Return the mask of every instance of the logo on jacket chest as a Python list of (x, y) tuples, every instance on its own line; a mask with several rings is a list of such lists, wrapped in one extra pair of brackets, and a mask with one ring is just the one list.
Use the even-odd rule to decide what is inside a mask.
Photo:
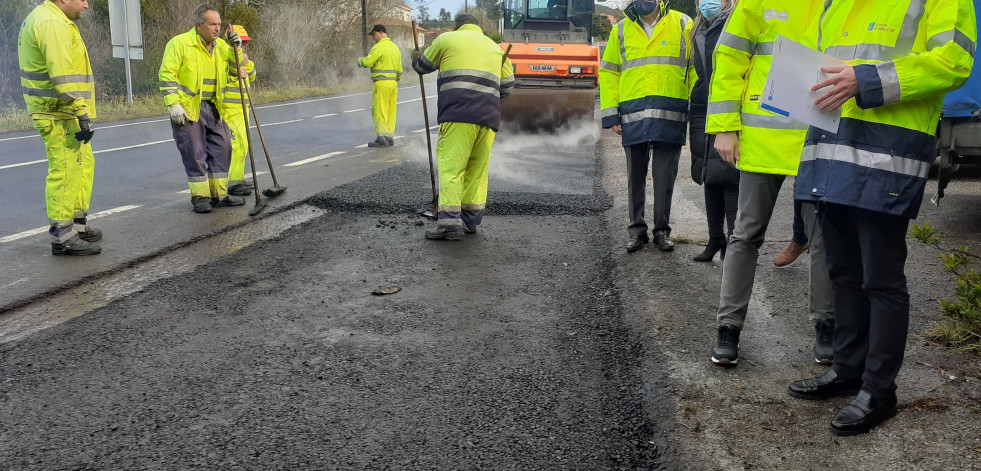
[(548, 65), (543, 64), (539, 65), (529, 65), (529, 68), (534, 72), (552, 72), (556, 70), (556, 65)]
[(889, 33), (894, 33), (895, 29), (888, 26), (888, 25), (881, 23), (877, 23), (873, 22), (868, 26), (868, 31), (882, 32)]

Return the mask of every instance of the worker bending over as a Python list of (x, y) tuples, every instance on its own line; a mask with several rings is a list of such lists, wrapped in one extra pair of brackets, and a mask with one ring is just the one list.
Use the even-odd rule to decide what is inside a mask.
[(376, 23), (369, 34), (376, 43), (367, 56), (359, 60), (358, 65), (364, 68), (370, 68), (372, 83), (372, 116), (375, 126), (376, 140), (368, 143), (368, 147), (385, 147), (394, 145), (394, 134), (396, 122), (398, 85), (403, 70), (401, 62), (401, 53), (397, 45), (388, 38), (385, 26)]
[[(196, 27), (171, 39), (166, 46), (159, 73), (160, 89), (169, 108), (174, 139), (182, 157), (190, 188), (193, 210), (198, 213), (210, 213), (213, 206), (244, 206), (244, 198), (227, 194), (228, 175), (232, 148), (229, 130), (220, 113), (230, 62), (234, 70), (233, 49), (224, 41), (219, 39), (221, 19), (217, 10), (209, 5), (201, 5), (194, 12)], [(238, 34), (233, 31), (228, 34), (229, 41), (242, 44)], [(248, 72), (244, 67), (239, 73), (241, 77), (248, 77)]]
[(833, 288), (836, 325), (833, 368), (822, 376), (792, 383), (788, 393), (803, 400), (855, 395), (851, 402), (835, 414), (828, 426), (836, 435), (853, 435), (867, 432), (897, 412), (896, 379), (903, 362), (909, 323), (909, 294), (904, 270), (907, 254), (906, 235), (910, 219), (916, 217), (922, 201), (928, 173), (936, 155), (936, 132), (945, 93), (963, 85), (972, 71), (976, 46), (976, 21), (972, 0), (835, 0), (824, 3), (803, 36), (802, 43), (843, 61), (849, 65), (822, 69), (833, 77), (816, 84), (812, 91), (830, 87), (815, 102), (822, 110), (841, 110), (841, 120), (836, 134), (812, 127), (807, 131), (794, 198), (819, 206)]
[(439, 137), (436, 150), (439, 174), (438, 222), (436, 228), (427, 230), (425, 238), (455, 240), (476, 232), (486, 206), (489, 162), (492, 147), (501, 117), (501, 102), (511, 91), (514, 85), (513, 68), (500, 46), (484, 35), (474, 16), (467, 14), (458, 14), (455, 18), (456, 30), (439, 36), (423, 53), (413, 52), (413, 69), (420, 74), (426, 74), (439, 70), (438, 84), (438, 107)]
[[(739, 0), (725, 26), (714, 55), (715, 67), (709, 96), (706, 132), (716, 135), (715, 148), (722, 158), (740, 170), (736, 221), (723, 264), (719, 307), (717, 311), (717, 340), (711, 351), (711, 362), (721, 365), (733, 365), (738, 362), (740, 333), (744, 326), (752, 293), (759, 254), (782, 185), (788, 175), (796, 176), (806, 125), (758, 108), (773, 57), (773, 45), (779, 35), (798, 41), (804, 29), (821, 5), (821, 0)], [(815, 325), (815, 344), (813, 354), (816, 362), (830, 365), (833, 359), (834, 311), (821, 231), (815, 220), (815, 207), (810, 204), (804, 206), (802, 215), (810, 238), (809, 318)]]
[(50, 224), (49, 232), (53, 254), (77, 256), (98, 254), (102, 249), (97, 243), (102, 237), (102, 232), (87, 225), (87, 213), (90, 204), (94, 175), (94, 156), (89, 142), (94, 135), (90, 120), (96, 117), (93, 74), (86, 48), (74, 21), (81, 19), (88, 6), (87, 0), (51, 0), (43, 2), (30, 13), (23, 23), (18, 42), (18, 52), (24, 98), (35, 127), (44, 141), (48, 162), (48, 170), (45, 192), (47, 213)]
[[(235, 71), (235, 60), (229, 61), (229, 69), (223, 91), (224, 96), (222, 103), (221, 116), (229, 127), (232, 151), (228, 177), (228, 194), (244, 197), (250, 195), (254, 190), (252, 183), (245, 180), (244, 176), (246, 159), (249, 149), (248, 133), (250, 128), (248, 111), (250, 98), (247, 89), (256, 76), (255, 66), (242, 49), (240, 60), (240, 65), (247, 70), (248, 76), (241, 79)], [(243, 26), (231, 25), (232, 29), (242, 41), (243, 46), (251, 40)], [(242, 81), (240, 89), (239, 79)], [(243, 111), (243, 102), (246, 107)]]
[(629, 218), (627, 252), (641, 250), (649, 240), (647, 233), (648, 226), (644, 219), (647, 169), (651, 165), (654, 191), (654, 227), (652, 233), (655, 245), (663, 251), (673, 251), (674, 245), (670, 238), (669, 220), (674, 186), (682, 147), (686, 140), (690, 89), (695, 77), (689, 59), (691, 49), (687, 39), (693, 24), (688, 16), (678, 11), (669, 10), (665, 2), (644, 1), (639, 0), (631, 3), (625, 11), (625, 17), (612, 29), (603, 57), (599, 74), (602, 126), (621, 135), (627, 161), (628, 203)]

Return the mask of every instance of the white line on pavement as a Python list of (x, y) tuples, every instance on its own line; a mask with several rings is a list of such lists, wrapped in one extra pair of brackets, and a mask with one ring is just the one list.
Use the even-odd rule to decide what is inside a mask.
[[(304, 119), (298, 119), (290, 120), (279, 122), (264, 124), (262, 126), (270, 127), (278, 125), (293, 123), (303, 121), (307, 118), (302, 118)], [(257, 128), (254, 126), (250, 127), (253, 128)]]
[(166, 139), (168, 140), (155, 141), (147, 143), (108, 149), (99, 150), (92, 153), (97, 154), (101, 153), (110, 152), (129, 149), (149, 146), (164, 143), (171, 142), (175, 141), (172, 139)]
[(256, 106), (257, 109), (262, 109), (279, 107), (300, 104), (308, 103), (331, 100), (353, 97), (357, 96), (370, 95), (372, 92), (367, 92), (363, 93), (360, 93), (348, 95), (328, 97), (285, 103), (272, 104), (259, 106)]
[(317, 119), (327, 117), (335, 116), (338, 114), (336, 113), (329, 113), (327, 114), (319, 115), (311, 117), (310, 119)]
[(351, 113), (363, 111), (366, 111), (366, 109), (352, 109), (354, 110), (349, 110), (342, 112), (345, 113)]
[(35, 164), (45, 162), (47, 162), (46, 158), (45, 160), (38, 160), (27, 162), (20, 163), (1, 166), (0, 165), (0, 170), (10, 168)]
[(333, 152), (294, 162), (284, 165), (288, 167), (301, 165), (312, 162), (321, 160), (338, 155), (346, 153), (342, 151), (337, 152)]
[[(49, 230), (49, 226), (44, 226), (39, 228), (26, 231), (0, 238), (0, 243), (4, 243), (39, 234), (45, 233)], [(141, 206), (139, 205), (127, 205), (87, 215), (89, 220), (98, 218), (138, 208)]]

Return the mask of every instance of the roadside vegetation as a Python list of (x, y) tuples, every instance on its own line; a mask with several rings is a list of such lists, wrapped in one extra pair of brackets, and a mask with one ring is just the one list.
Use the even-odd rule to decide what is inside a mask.
[(944, 318), (925, 331), (928, 338), (946, 345), (956, 352), (972, 352), (981, 355), (981, 275), (977, 270), (970, 267), (973, 262), (981, 260), (981, 256), (971, 252), (967, 246), (961, 246), (954, 249), (942, 247), (943, 234), (937, 232), (928, 221), (921, 225), (914, 222), (910, 234), (921, 242), (937, 249), (943, 262), (943, 271), (954, 275), (956, 282), (955, 294), (953, 299), (938, 301)]

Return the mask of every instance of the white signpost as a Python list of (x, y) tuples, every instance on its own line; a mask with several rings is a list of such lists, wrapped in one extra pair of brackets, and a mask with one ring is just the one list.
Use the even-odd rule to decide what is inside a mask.
[(143, 47), (141, 13), (139, 0), (109, 0), (110, 26), (111, 39), (114, 58), (124, 58), (125, 62), (126, 78), (128, 100), (131, 105), (133, 101), (131, 70), (130, 60), (143, 60)]

